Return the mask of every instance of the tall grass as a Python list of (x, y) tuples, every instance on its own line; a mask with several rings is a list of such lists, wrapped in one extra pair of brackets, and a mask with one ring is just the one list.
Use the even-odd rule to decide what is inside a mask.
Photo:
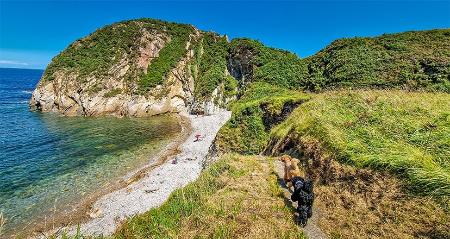
[(318, 95), (295, 110), (287, 120), (272, 130), (271, 136), (274, 141), (280, 142), (291, 140), (300, 144), (305, 143), (312, 138), (319, 141), (338, 160), (352, 164), (359, 167), (370, 167), (382, 170), (388, 170), (396, 173), (404, 178), (416, 193), (437, 196), (450, 196), (450, 95), (445, 93), (420, 93), (397, 91), (344, 91), (342, 92), (331, 92)]

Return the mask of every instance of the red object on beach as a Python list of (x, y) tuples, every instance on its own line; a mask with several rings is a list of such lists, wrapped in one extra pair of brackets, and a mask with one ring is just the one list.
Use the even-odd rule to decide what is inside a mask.
[(195, 137), (197, 138), (193, 141), (195, 142), (200, 141), (201, 135), (202, 134), (196, 134)]

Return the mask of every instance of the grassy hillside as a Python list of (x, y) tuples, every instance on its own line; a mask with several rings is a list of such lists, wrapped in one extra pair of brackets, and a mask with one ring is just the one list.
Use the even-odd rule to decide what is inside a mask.
[(236, 94), (237, 82), (234, 78), (225, 74), (227, 66), (226, 57), (228, 49), (228, 44), (227, 39), (214, 33), (209, 32), (204, 34), (203, 38), (196, 46), (196, 51), (195, 65), (197, 68), (194, 93), (198, 99), (206, 99), (210, 98), (214, 90), (222, 84), (224, 88), (223, 91), (226, 95), (226, 97), (231, 97)]
[(331, 157), (345, 163), (349, 163), (358, 167), (370, 167), (383, 170), (387, 169), (400, 175), (407, 179), (410, 185), (417, 193), (438, 196), (450, 195), (450, 95), (445, 93), (419, 93), (396, 91), (338, 91), (313, 96), (311, 100), (297, 108), (289, 118), (271, 131), (272, 147), (282, 149), (285, 144), (302, 146), (306, 147), (310, 142), (317, 141), (323, 146)]
[[(395, 91), (377, 91), (385, 88), (406, 90), (450, 92), (450, 29), (384, 35), (374, 38), (357, 38), (337, 40), (315, 55), (302, 60), (291, 53), (267, 47), (256, 41), (248, 39), (235, 39), (230, 44), (230, 57), (241, 60), (244, 64), (245, 83), (241, 88), (240, 98), (230, 108), (233, 112), (232, 118), (219, 132), (217, 143), (219, 151), (226, 152), (230, 151), (248, 154), (260, 153), (264, 148), (270, 151), (273, 145), (267, 146), (270, 127), (265, 126), (263, 120), (267, 110), (262, 107), (262, 102), (278, 101), (278, 113), (285, 102), (293, 102), (302, 103), (312, 97), (311, 101), (302, 106), (285, 122), (280, 118), (270, 126), (283, 123), (271, 133), (271, 143), (277, 142), (290, 141), (290, 145), (301, 144), (302, 132), (330, 149), (329, 153), (342, 162), (349, 162), (358, 167), (368, 166), (381, 169), (388, 169), (408, 179), (417, 192), (434, 196), (449, 195), (450, 186), (449, 169), (450, 147), (449, 129), (450, 99), (447, 93), (419, 93)], [(328, 94), (311, 94), (307, 96), (295, 90), (325, 91), (330, 90), (343, 90), (347, 93), (333, 92)], [(348, 93), (349, 88), (362, 88), (368, 90), (364, 93), (360, 92)], [(375, 101), (371, 105), (364, 101)], [(289, 130), (296, 127), (299, 131)], [(355, 119), (361, 118), (361, 122)]]
[(236, 155), (227, 155), (203, 172), (197, 181), (185, 187), (174, 192), (170, 197), (161, 207), (153, 209), (141, 215), (136, 216), (126, 222), (114, 237), (119, 238), (150, 238), (176, 238), (304, 238), (302, 231), (291, 219), (291, 210), (286, 207), (277, 182), (277, 178), (273, 171), (273, 165), (271, 161), (263, 160), (253, 156), (243, 157)]
[(394, 88), (413, 90), (423, 89), (433, 91), (442, 91), (450, 93), (450, 29), (440, 30), (409, 32), (394, 34), (387, 34), (373, 38), (353, 38), (337, 40), (313, 56), (307, 59), (310, 89), (325, 89), (345, 87), (359, 88), (363, 87)]
[(264, 83), (255, 83), (250, 85), (242, 97), (231, 105), (230, 108), (233, 113), (231, 118), (219, 131), (216, 141), (216, 146), (220, 152), (237, 152), (245, 154), (257, 154), (263, 150), (269, 139), (269, 132), (271, 127), (277, 122), (285, 118), (296, 106), (309, 99), (309, 96), (304, 93), (283, 88)]
[[(173, 23), (150, 19), (139, 19), (137, 20), (127, 21), (121, 22), (104, 27), (96, 31), (88, 36), (76, 41), (58, 55), (54, 57), (44, 73), (43, 80), (53, 80), (55, 71), (61, 70), (78, 74), (77, 80), (83, 81), (90, 76), (102, 78), (112, 74), (110, 71), (111, 67), (119, 63), (119, 61), (124, 59), (129, 61), (128, 63), (131, 68), (125, 77), (129, 80), (138, 82), (142, 91), (161, 82), (165, 76), (175, 65), (186, 52), (185, 47), (188, 36), (194, 29), (189, 25)], [(144, 74), (133, 64), (132, 60), (136, 58), (140, 44), (140, 39), (144, 33), (143, 28), (154, 34), (161, 34), (171, 39), (161, 51), (160, 56), (153, 60), (151, 66), (148, 70), (148, 74)]]
[(337, 40), (313, 56), (302, 59), (289, 52), (268, 47), (256, 41), (249, 39), (237, 39), (232, 41), (230, 45), (230, 54), (235, 57), (248, 58), (248, 70), (252, 81), (263, 81), (275, 85), (292, 89), (318, 91), (326, 89), (347, 88), (395, 88), (399, 89), (437, 91), (450, 92), (450, 29), (440, 30), (409, 32), (394, 34), (388, 34), (373, 38), (350, 38)]

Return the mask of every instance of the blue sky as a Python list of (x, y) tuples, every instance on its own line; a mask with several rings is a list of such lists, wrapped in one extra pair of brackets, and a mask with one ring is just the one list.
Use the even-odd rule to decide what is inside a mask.
[(441, 28), (450, 28), (450, 0), (444, 1), (365, 1), (281, 1), (196, 1), (95, 1), (10, 1), (0, 0), (0, 67), (45, 68), (51, 59), (73, 41), (107, 24), (127, 19), (146, 17), (193, 24), (203, 30), (212, 30), (221, 34), (227, 34), (230, 38), (247, 37), (257, 39), (271, 46), (292, 51), (303, 57), (313, 54), (337, 38), (359, 36), (376, 36), (384, 33)]

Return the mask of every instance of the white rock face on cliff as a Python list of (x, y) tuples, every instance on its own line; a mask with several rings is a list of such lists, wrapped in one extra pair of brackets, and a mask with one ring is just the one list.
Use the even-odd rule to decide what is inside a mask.
[[(101, 115), (130, 116), (139, 116), (152, 115), (182, 110), (185, 106), (183, 98), (189, 98), (189, 93), (183, 91), (182, 85), (183, 83), (172, 75), (176, 74), (183, 69), (184, 61), (180, 61), (176, 68), (170, 73), (171, 84), (166, 86), (168, 92), (162, 97), (158, 98), (151, 95), (139, 95), (127, 93), (129, 82), (125, 82), (124, 76), (130, 67), (129, 59), (123, 58), (118, 64), (113, 66), (109, 71), (112, 73), (112, 77), (105, 79), (99, 79), (95, 77), (89, 77), (83, 82), (76, 80), (76, 75), (62, 71), (56, 71), (54, 80), (41, 82), (32, 94), (30, 104), (31, 108), (47, 111), (59, 112), (65, 115), (73, 116), (78, 115), (92, 116)], [(146, 33), (141, 41), (142, 46), (139, 50), (140, 55), (134, 63), (145, 71), (151, 59), (158, 57), (159, 50), (166, 44), (166, 38), (158, 36), (148, 37), (149, 33)], [(103, 89), (97, 92), (91, 92), (92, 86), (100, 82), (104, 85)], [(153, 91), (157, 92), (162, 90), (162, 86)], [(137, 84), (130, 87), (137, 88)], [(182, 79), (188, 81), (190, 79)]]
[[(188, 40), (185, 44), (186, 53), (166, 76), (162, 84), (152, 88), (143, 93), (139, 91), (138, 79), (147, 73), (148, 68), (154, 59), (159, 57), (160, 50), (173, 40), (171, 35), (164, 32), (141, 27), (145, 24), (135, 20), (133, 27), (139, 29), (139, 37), (131, 43), (128, 50), (119, 49), (117, 54), (111, 59), (115, 62), (106, 70), (100, 69), (107, 73), (100, 74), (90, 73), (82, 75), (78, 70), (68, 70), (63, 67), (59, 67), (51, 73), (52, 80), (42, 79), (33, 93), (30, 102), (31, 109), (49, 112), (56, 112), (71, 116), (97, 116), (104, 115), (141, 117), (171, 112), (190, 111), (195, 101), (193, 94), (194, 90), (194, 82), (192, 61), (195, 55), (193, 44), (201, 38), (201, 32), (193, 27)], [(69, 48), (85, 47), (88, 41), (88, 47), (96, 43), (91, 39), (95, 33), (87, 37), (72, 44)], [(199, 102), (205, 114), (215, 113), (217, 106), (212, 102)]]

